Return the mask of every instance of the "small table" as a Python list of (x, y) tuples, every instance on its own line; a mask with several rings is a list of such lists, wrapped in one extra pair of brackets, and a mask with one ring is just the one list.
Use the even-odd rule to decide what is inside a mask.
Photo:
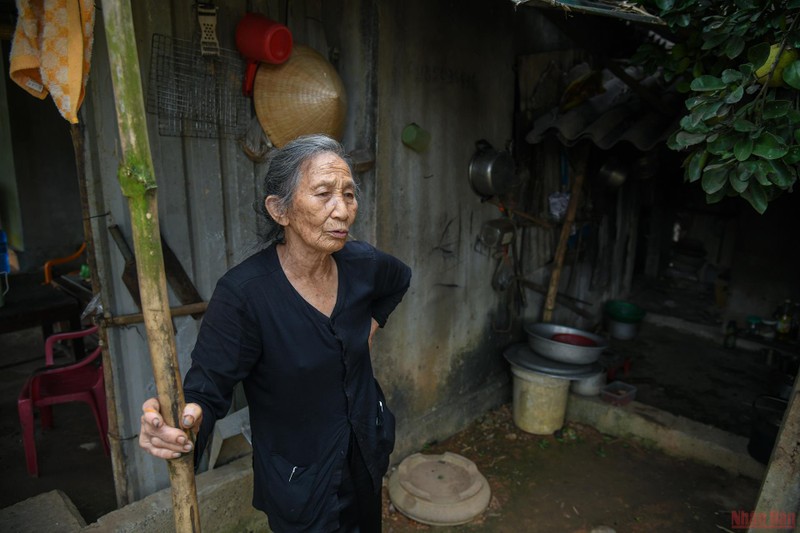
[[(41, 276), (32, 276), (28, 274), (9, 275), (9, 290), (5, 297), (5, 303), (0, 309), (0, 334), (41, 326), (45, 339), (53, 334), (53, 323), (69, 322), (70, 330), (77, 331), (82, 328), (80, 316), (81, 310), (77, 299), (50, 285), (43, 285), (40, 280)], [(74, 339), (73, 344), (73, 349), (76, 361), (84, 356), (83, 339)]]

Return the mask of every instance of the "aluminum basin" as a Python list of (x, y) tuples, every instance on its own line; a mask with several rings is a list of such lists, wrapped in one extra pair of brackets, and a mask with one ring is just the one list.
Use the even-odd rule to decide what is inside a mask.
[[(595, 334), (574, 328), (550, 323), (533, 323), (525, 325), (524, 329), (528, 335), (528, 343), (531, 349), (538, 354), (556, 361), (574, 364), (589, 364), (597, 361), (602, 353), (607, 347), (606, 339)], [(575, 343), (576, 337), (581, 339), (580, 343)], [(567, 342), (558, 341), (559, 337)]]

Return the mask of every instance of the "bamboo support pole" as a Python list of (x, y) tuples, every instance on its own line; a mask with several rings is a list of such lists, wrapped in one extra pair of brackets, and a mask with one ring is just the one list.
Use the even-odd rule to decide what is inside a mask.
[(580, 158), (577, 158), (576, 164), (580, 165), (580, 169), (576, 174), (572, 184), (571, 193), (565, 218), (561, 229), (560, 236), (555, 255), (553, 268), (545, 301), (542, 319), (543, 322), (551, 322), (556, 303), (556, 298), (565, 255), (571, 228), (575, 219), (586, 171), (586, 154), (580, 151)]
[[(158, 216), (157, 189), (146, 126), (144, 105), (131, 6), (129, 0), (104, 0), (102, 9), (106, 33), (122, 152), (122, 160), (118, 176), (122, 191), (128, 200), (144, 320), (155, 381), (163, 419), (168, 424), (179, 428), (179, 418), (185, 403), (180, 377), (175, 340), (172, 328)], [(201, 531), (194, 475), (194, 456), (190, 453), (167, 462), (171, 486), (175, 532), (180, 533)]]
[[(99, 339), (102, 350), (102, 358), (107, 411), (107, 433), (109, 444), (116, 498), (118, 508), (127, 505), (130, 501), (127, 486), (127, 476), (124, 457), (121, 446), (112, 363), (108, 347), (107, 330), (102, 324), (99, 330)], [(95, 254), (94, 236), (91, 224), (91, 211), (89, 206), (85, 167), (84, 134), (82, 127), (74, 123), (70, 128), (75, 158), (81, 203), (84, 237), (86, 244), (87, 261), (91, 274), (92, 294), (100, 294), (102, 289), (101, 281), (98, 275), (97, 264)]]

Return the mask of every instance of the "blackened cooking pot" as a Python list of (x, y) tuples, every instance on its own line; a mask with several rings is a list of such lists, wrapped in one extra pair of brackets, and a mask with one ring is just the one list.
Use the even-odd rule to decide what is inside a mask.
[(497, 151), (485, 140), (476, 141), (476, 151), (469, 164), (468, 174), (470, 184), (474, 192), (483, 197), (490, 197), (502, 194), (512, 186), (514, 181), (514, 163), (511, 154), (507, 151)]

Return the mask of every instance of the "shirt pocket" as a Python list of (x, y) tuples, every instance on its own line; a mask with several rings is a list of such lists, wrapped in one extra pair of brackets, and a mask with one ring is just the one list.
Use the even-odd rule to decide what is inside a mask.
[(389, 457), (394, 448), (396, 429), (396, 423), (395, 416), (388, 407), (382, 390), (376, 379), (375, 384), (377, 391), (377, 399), (375, 425), (377, 439), (376, 440), (376, 457), (380, 472), (384, 473), (388, 467)]
[(306, 466), (302, 466), (293, 464), (277, 453), (272, 453), (269, 458), (267, 468), (266, 490), (275, 507), (276, 512), (287, 522), (302, 522), (308, 517), (310, 498), (314, 490), (319, 469), (316, 463)]

